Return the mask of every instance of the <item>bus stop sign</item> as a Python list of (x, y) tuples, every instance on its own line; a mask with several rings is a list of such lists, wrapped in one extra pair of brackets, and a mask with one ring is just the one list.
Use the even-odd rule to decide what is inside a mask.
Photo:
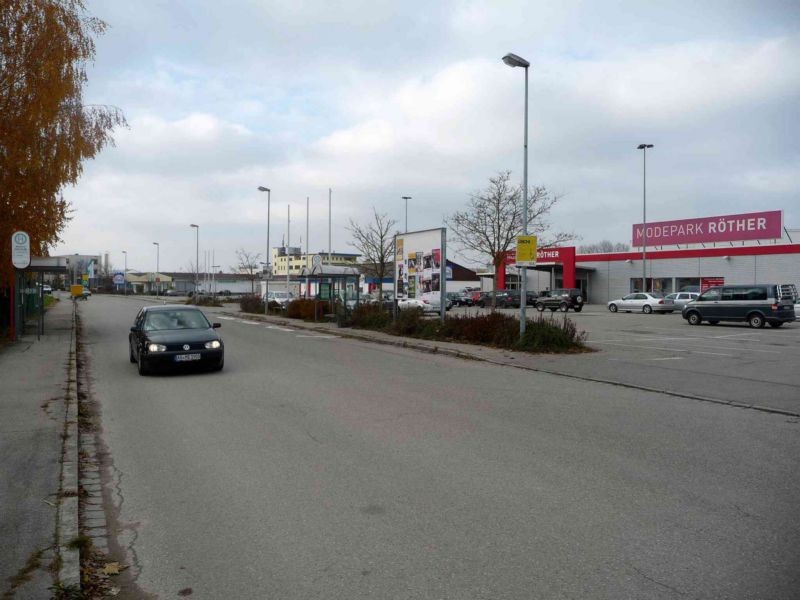
[(30, 240), (29, 235), (25, 232), (19, 231), (12, 234), (11, 240), (12, 248), (12, 263), (15, 268), (20, 269), (26, 269), (30, 264)]

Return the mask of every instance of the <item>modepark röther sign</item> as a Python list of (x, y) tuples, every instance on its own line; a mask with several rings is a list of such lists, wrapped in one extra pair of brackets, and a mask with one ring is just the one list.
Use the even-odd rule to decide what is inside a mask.
[(783, 231), (783, 212), (779, 210), (710, 217), (706, 217), (649, 223), (643, 232), (643, 224), (634, 224), (632, 231), (632, 246), (641, 247), (645, 233), (647, 246), (653, 246), (757, 240), (781, 239)]

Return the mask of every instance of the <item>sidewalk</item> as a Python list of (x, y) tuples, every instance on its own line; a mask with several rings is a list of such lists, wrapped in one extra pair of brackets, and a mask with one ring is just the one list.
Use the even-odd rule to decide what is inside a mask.
[(59, 508), (58, 497), (61, 474), (62, 435), (65, 427), (65, 398), (71, 349), (73, 323), (72, 302), (63, 298), (45, 313), (45, 334), (37, 342), (35, 330), (0, 351), (0, 463), (3, 475), (0, 484), (0, 596), (13, 593), (14, 598), (48, 598), (52, 595), (48, 588), (54, 584), (58, 565), (53, 563), (56, 554), (54, 548)]

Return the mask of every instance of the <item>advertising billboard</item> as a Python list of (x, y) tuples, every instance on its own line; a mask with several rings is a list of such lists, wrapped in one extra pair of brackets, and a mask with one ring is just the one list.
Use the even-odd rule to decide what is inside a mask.
[(632, 231), (632, 246), (641, 248), (646, 233), (646, 245), (651, 246), (676, 245), (680, 244), (726, 242), (755, 240), (778, 239), (782, 237), (783, 227), (782, 210), (729, 215), (647, 223), (646, 232), (641, 224), (634, 224)]
[(446, 228), (437, 228), (429, 230), (399, 234), (395, 237), (395, 296), (398, 300), (415, 299), (426, 301), (430, 304), (439, 305), (442, 318), (444, 318), (446, 305), (445, 301), (446, 279)]

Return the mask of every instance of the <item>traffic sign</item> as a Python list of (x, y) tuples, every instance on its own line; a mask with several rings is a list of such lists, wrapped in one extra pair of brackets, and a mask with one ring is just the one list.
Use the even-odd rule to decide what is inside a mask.
[(12, 250), (12, 263), (15, 268), (20, 269), (26, 269), (30, 264), (30, 236), (25, 232), (19, 231), (12, 234), (11, 238)]
[(520, 267), (535, 266), (536, 262), (537, 246), (537, 236), (518, 236), (517, 239), (516, 266)]
[(113, 283), (116, 285), (121, 285), (125, 283), (125, 278), (123, 273), (119, 272), (114, 274), (113, 279)]

